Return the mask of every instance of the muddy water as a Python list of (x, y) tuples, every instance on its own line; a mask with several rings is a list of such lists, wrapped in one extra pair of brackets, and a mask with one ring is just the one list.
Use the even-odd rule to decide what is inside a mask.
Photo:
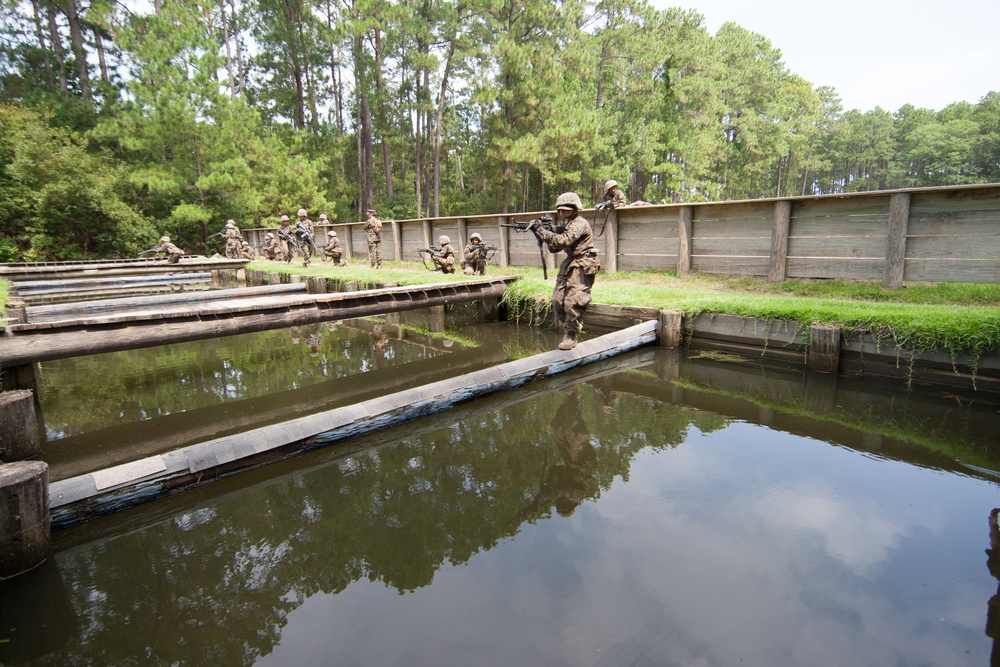
[(45, 566), (0, 587), (0, 661), (31, 664), (536, 665), (989, 665), (998, 621), (988, 610), (1000, 576), (1000, 535), (987, 521), (999, 501), (998, 401), (936, 390), (901, 393), (899, 387), (647, 350), (492, 398), (470, 402), (451, 412), (249, 473), (55, 534), (55, 553)]

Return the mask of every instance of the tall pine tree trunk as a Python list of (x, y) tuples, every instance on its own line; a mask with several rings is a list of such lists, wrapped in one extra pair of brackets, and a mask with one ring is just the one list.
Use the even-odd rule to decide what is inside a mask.
[(82, 96), (88, 102), (92, 102), (92, 95), (87, 62), (87, 57), (83, 42), (81, 24), (76, 0), (66, 0), (66, 13), (69, 25), (72, 45)]
[(434, 135), (434, 155), (433, 176), (434, 198), (434, 217), (438, 217), (440, 213), (440, 196), (441, 132), (448, 80), (455, 47), (454, 39), (452, 40), (447, 54), (440, 89)]
[(32, 0), (33, 17), (36, 29), (37, 37), (40, 49), (43, 54), (43, 60), (46, 77), (46, 87), (54, 90), (52, 74), (52, 67), (41, 21), (37, 1)]
[(68, 97), (68, 82), (65, 65), (65, 59), (60, 36), (58, 30), (56, 15), (56, 9), (50, 1), (47, 5), (50, 40), (57, 67), (59, 82), (59, 86), (64, 102)]
[(230, 96), (232, 100), (235, 96), (236, 92), (236, 86), (234, 74), (233, 63), (230, 41), (230, 35), (228, 22), (225, 9), (226, 0), (224, 0), (220, 3), (221, 21), (223, 28), (226, 56), (226, 63), (230, 86)]
[(374, 31), (376, 79), (379, 112), (378, 121), (380, 128), (380, 141), (382, 152), (384, 174), (387, 200), (391, 202), (393, 198), (393, 180), (390, 147), (386, 140), (387, 126), (384, 97), (385, 95), (383, 77), (383, 59), (381, 31), (377, 26)]

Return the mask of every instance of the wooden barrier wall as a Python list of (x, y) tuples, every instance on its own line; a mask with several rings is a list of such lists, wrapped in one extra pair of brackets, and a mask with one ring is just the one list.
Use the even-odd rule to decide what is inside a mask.
[[(606, 272), (676, 269), (678, 273), (700, 272), (717, 274), (767, 276), (774, 282), (790, 278), (822, 278), (880, 280), (888, 287), (898, 287), (905, 281), (999, 283), (1000, 279), (1000, 184), (990, 184), (741, 201), (676, 204), (621, 208), (606, 215), (589, 210), (583, 212), (593, 225)], [(445, 233), (460, 252), (472, 233), (480, 233), (487, 244), (499, 247), (494, 262), (500, 266), (536, 266), (541, 262), (534, 235), (517, 233), (499, 224), (538, 217), (540, 211), (517, 214), (430, 218), (385, 222), (382, 234), (382, 258), (419, 262), (417, 249), (437, 244), (438, 237)], [(360, 222), (332, 225), (353, 257), (367, 257), (367, 241)], [(259, 248), (266, 229), (246, 230), (251, 244)], [(317, 244), (325, 245), (327, 226), (317, 226)], [(561, 258), (543, 252), (548, 267), (554, 268)]]

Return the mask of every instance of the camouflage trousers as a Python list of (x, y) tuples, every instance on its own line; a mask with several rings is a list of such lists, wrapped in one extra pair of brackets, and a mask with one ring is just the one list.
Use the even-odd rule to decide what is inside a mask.
[(552, 301), (557, 327), (563, 326), (565, 333), (578, 334), (582, 328), (582, 317), (591, 300), (591, 290), (595, 280), (595, 276), (586, 274), (581, 267), (561, 267), (556, 282), (552, 297)]
[(381, 245), (381, 240), (374, 240), (368, 239), (368, 251), (370, 264), (371, 268), (381, 268), (382, 264)]

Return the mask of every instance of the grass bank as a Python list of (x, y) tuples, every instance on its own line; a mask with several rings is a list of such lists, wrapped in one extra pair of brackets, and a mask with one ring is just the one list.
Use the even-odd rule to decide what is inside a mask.
[[(676, 277), (673, 272), (624, 272), (611, 275), (600, 274), (593, 290), (595, 302), (628, 306), (645, 306), (683, 311), (688, 317), (707, 312), (760, 318), (794, 320), (804, 327), (815, 321), (837, 325), (850, 332), (871, 335), (918, 352), (942, 349), (954, 355), (967, 354), (977, 357), (988, 351), (1000, 351), (1000, 285), (939, 283), (910, 285), (898, 290), (886, 290), (876, 282), (816, 281), (792, 280), (773, 285), (760, 278), (733, 278), (701, 274)], [(360, 263), (341, 268), (314, 264), (308, 270), (294, 264), (286, 270), (303, 275), (322, 275), (368, 288), (384, 283), (413, 284), (443, 281), (445, 277), (414, 262), (386, 262), (383, 269), (377, 272)], [(553, 284), (552, 276), (545, 282), (540, 268), (521, 267), (504, 270), (491, 265), (489, 275), (515, 274), (522, 277), (507, 292), (503, 300), (517, 311), (546, 312)], [(252, 268), (275, 270), (276, 264), (257, 261)], [(458, 274), (447, 279), (476, 279)]]

